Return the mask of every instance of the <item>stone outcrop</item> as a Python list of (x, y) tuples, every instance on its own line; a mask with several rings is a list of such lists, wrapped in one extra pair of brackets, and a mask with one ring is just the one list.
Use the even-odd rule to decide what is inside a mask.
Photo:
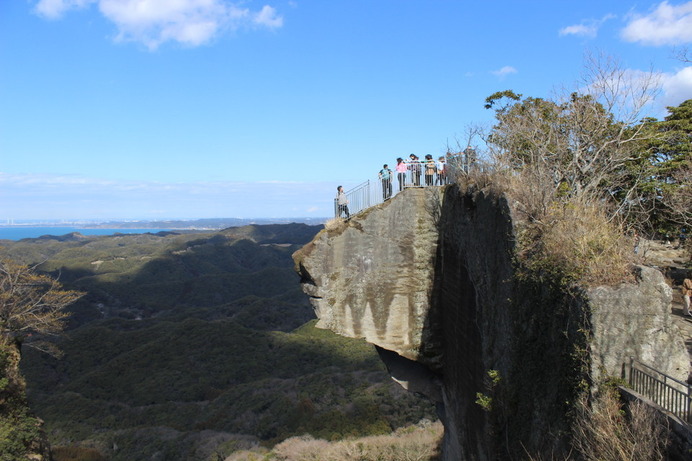
[(411, 391), (424, 393), (436, 402), (445, 428), (443, 456), (446, 460), (470, 459), (477, 460), (503, 459), (517, 453), (556, 455), (566, 448), (567, 419), (572, 403), (585, 384), (596, 382), (603, 374), (619, 376), (623, 365), (632, 355), (675, 377), (686, 379), (690, 362), (681, 338), (670, 318), (670, 292), (660, 274), (651, 268), (637, 268), (637, 284), (567, 291), (560, 284), (517, 277), (514, 264), (515, 228), (510, 204), (502, 197), (482, 192), (460, 192), (455, 185), (444, 188), (408, 189), (387, 202), (323, 231), (294, 256), (305, 292), (311, 296), (320, 326), (350, 337), (363, 338), (376, 345), (393, 378)]
[(393, 351), (404, 357), (431, 365), (440, 360), (438, 356), (422, 357), (420, 346), (429, 342), (425, 324), (433, 289), (435, 252), (438, 238), (434, 207), (440, 208), (439, 194), (425, 193), (421, 190), (406, 190), (399, 199), (386, 202), (342, 224), (339, 229), (321, 231), (313, 241), (294, 257), (300, 265), (299, 271), (304, 279), (303, 290), (310, 296), (318, 318), (318, 327), (329, 329), (348, 337), (362, 338), (385, 349)]
[(589, 290), (593, 336), (590, 344), (594, 376), (605, 370), (612, 374), (631, 356), (683, 382), (688, 379), (690, 357), (685, 351), (684, 338), (670, 316), (672, 295), (672, 289), (666, 282), (660, 271), (649, 267), (640, 266), (635, 269), (637, 284), (623, 284), (617, 287), (599, 287)]

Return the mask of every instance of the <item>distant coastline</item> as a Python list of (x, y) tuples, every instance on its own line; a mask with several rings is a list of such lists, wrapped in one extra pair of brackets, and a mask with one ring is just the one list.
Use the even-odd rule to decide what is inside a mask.
[(300, 223), (311, 225), (323, 224), (328, 218), (258, 218), (254, 219), (236, 218), (210, 218), (210, 219), (154, 221), (121, 221), (99, 222), (66, 222), (28, 221), (0, 224), (0, 240), (20, 240), (26, 238), (38, 238), (44, 236), (53, 236), (57, 237), (76, 232), (86, 236), (94, 236), (113, 235), (119, 233), (126, 234), (155, 233), (165, 231), (194, 232), (216, 231), (231, 227), (236, 227), (254, 224), (258, 225)]
[(37, 219), (33, 220), (15, 220), (11, 219), (0, 221), (0, 228), (11, 227), (72, 227), (84, 229), (101, 228), (178, 229), (218, 229), (255, 224), (278, 224), (301, 223), (312, 225), (322, 224), (329, 218), (325, 217), (295, 217), (293, 218), (215, 218), (193, 219), (147, 220), (100, 221), (92, 220), (68, 220), (54, 221)]
[(51, 236), (58, 237), (73, 233), (78, 233), (87, 236), (100, 236), (113, 235), (119, 233), (126, 234), (155, 233), (165, 231), (171, 229), (131, 228), (92, 228), (70, 227), (59, 227), (55, 226), (45, 227), (21, 226), (5, 226), (0, 228), (0, 240), (11, 240), (16, 241), (27, 238), (38, 238), (46, 236)]

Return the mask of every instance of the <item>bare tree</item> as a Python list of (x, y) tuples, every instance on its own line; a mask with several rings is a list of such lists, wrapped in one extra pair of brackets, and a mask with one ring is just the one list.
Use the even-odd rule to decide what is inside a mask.
[(477, 165), (480, 160), (477, 143), (483, 139), (487, 130), (481, 124), (467, 124), (461, 136), (455, 136), (454, 145), (447, 144), (447, 156), (450, 174), (459, 180), (458, 176), (468, 175), (474, 165)]
[[(510, 91), (499, 92), (488, 98), (486, 107), (495, 108), (497, 123), (487, 139), (494, 157), (502, 167), (531, 179), (533, 188), (542, 192), (545, 200), (551, 201), (560, 196), (583, 202), (605, 201), (613, 205), (612, 215), (622, 213), (621, 205), (628, 200), (628, 188), (632, 188), (632, 171), (625, 168), (637, 155), (638, 142), (652, 133), (643, 131), (640, 122), (643, 112), (658, 92), (658, 77), (652, 73), (634, 73), (624, 70), (614, 59), (588, 56), (580, 89), (551, 100), (539, 98), (524, 98)], [(538, 208), (547, 208), (550, 203), (544, 203)], [(498, 100), (509, 100), (509, 103), (499, 104)]]
[(54, 355), (59, 355), (58, 349), (45, 339), (59, 334), (63, 331), (65, 319), (69, 316), (65, 308), (81, 297), (83, 293), (64, 289), (58, 281), (47, 275), (37, 273), (34, 269), (6, 259), (0, 259), (0, 341), (5, 345), (14, 345), (18, 347), (24, 342), (29, 346)]
[(679, 61), (688, 63), (692, 62), (692, 54), (689, 49), (688, 47), (684, 47), (680, 48), (677, 48), (674, 50), (673, 57)]

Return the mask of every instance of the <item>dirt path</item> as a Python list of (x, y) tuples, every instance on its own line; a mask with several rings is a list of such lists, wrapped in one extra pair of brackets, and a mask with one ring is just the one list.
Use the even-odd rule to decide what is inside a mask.
[[(683, 314), (683, 308), (682, 297), (678, 286), (673, 286), (674, 292), (672, 306), (672, 312), (674, 321), (679, 327), (684, 336), (684, 340), (690, 355), (691, 364), (692, 366), (692, 317), (685, 317)], [(692, 384), (692, 372), (691, 372), (687, 382)]]

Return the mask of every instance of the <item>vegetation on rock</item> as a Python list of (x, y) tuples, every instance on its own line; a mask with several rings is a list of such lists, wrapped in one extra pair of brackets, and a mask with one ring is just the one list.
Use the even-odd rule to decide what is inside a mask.
[(486, 98), (486, 108), (495, 110), (496, 124), (484, 136), (487, 144), (486, 161), (467, 171), (458, 171), (458, 182), (464, 185), (490, 186), (510, 196), (518, 218), (520, 260), (536, 270), (559, 270), (567, 279), (587, 284), (610, 283), (626, 278), (628, 265), (635, 261), (633, 235), (666, 236), (672, 239), (689, 234), (692, 222), (692, 154), (692, 99), (669, 109), (670, 114), (662, 121), (643, 117), (643, 113), (653, 99), (657, 89), (655, 77), (633, 80), (612, 60), (591, 60), (581, 92), (573, 92), (555, 100), (523, 96), (510, 90), (495, 93)]
[(0, 259), (0, 461), (10, 461), (30, 459), (47, 459), (47, 446), (42, 429), (42, 421), (31, 414), (26, 401), (25, 382), (19, 371), (20, 351), (23, 344), (54, 355), (59, 355), (59, 350), (45, 338), (60, 334), (64, 326), (64, 320), (67, 316), (66, 308), (80, 297), (81, 293), (64, 289), (56, 280), (46, 275), (37, 273), (31, 268), (14, 262), (8, 259)]
[[(522, 96), (508, 89), (487, 97), (486, 107), (495, 111), (496, 123), (488, 133), (472, 132), (483, 135), (488, 147), (484, 160), (456, 172), (461, 190), (472, 194), (480, 189), (506, 196), (513, 212), (515, 244), (514, 255), (516, 282), (527, 290), (516, 296), (523, 299), (556, 298), (554, 315), (535, 309), (517, 325), (541, 324), (545, 316), (571, 318), (563, 334), (575, 342), (562, 349), (552, 330), (522, 345), (520, 357), (535, 356), (531, 349), (539, 345), (538, 351), (562, 350), (569, 355), (572, 366), (559, 393), (564, 402), (565, 433), (554, 439), (567, 441), (563, 452), (551, 452), (551, 459), (571, 459), (570, 447), (584, 459), (660, 459), (666, 436), (651, 415), (634, 408), (631, 420), (621, 416), (621, 404), (612, 394), (587, 397), (593, 383), (589, 382), (588, 313), (579, 314), (584, 288), (632, 280), (631, 265), (639, 261), (635, 249), (637, 235), (675, 238), (689, 234), (692, 209), (691, 176), (692, 99), (672, 108), (663, 122), (642, 115), (657, 89), (654, 79), (628, 80), (625, 72), (610, 62), (591, 64), (590, 79), (579, 86), (583, 89), (552, 100)], [(519, 427), (510, 427), (504, 419), (503, 403), (524, 401), (512, 394), (511, 385), (501, 384), (491, 397), (482, 395), (478, 403), (491, 411), (492, 432), (498, 436), (498, 446), (528, 439)], [(547, 452), (525, 454), (540, 460)], [(520, 375), (508, 378), (519, 388)], [(529, 388), (538, 374), (532, 375), (524, 385)]]

